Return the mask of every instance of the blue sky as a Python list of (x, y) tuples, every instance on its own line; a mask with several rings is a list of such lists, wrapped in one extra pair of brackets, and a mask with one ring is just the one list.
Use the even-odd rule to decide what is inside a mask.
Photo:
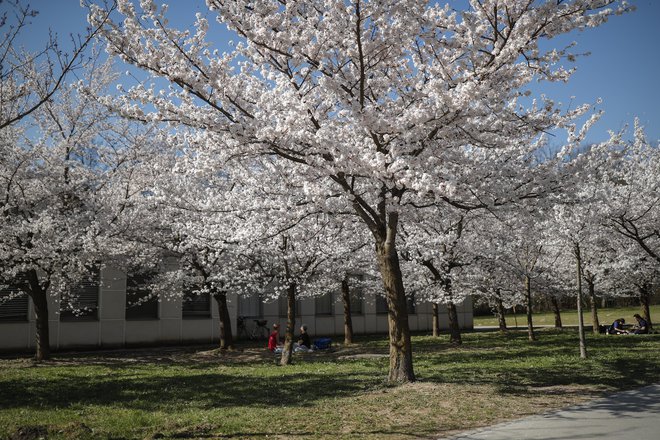
[[(660, 140), (660, 0), (633, 0), (629, 2), (638, 8), (635, 12), (613, 18), (603, 26), (583, 32), (576, 32), (562, 39), (561, 43), (572, 41), (578, 42), (577, 53), (590, 52), (591, 56), (578, 58), (577, 69), (569, 84), (543, 85), (538, 89), (558, 101), (567, 103), (572, 100), (574, 104), (593, 103), (600, 97), (604, 101), (597, 107), (605, 111), (605, 115), (591, 131), (588, 141), (600, 141), (606, 138), (608, 129), (619, 130), (627, 124), (631, 125), (635, 116), (639, 117), (650, 139)], [(66, 49), (70, 33), (83, 33), (86, 26), (86, 11), (79, 6), (79, 0), (30, 0), (30, 5), (39, 12), (28, 32), (23, 33), (20, 43), (29, 48), (36, 48), (46, 40), (49, 28), (56, 32)], [(185, 26), (192, 22), (196, 12), (209, 13), (203, 0), (170, 0), (170, 22), (176, 26)], [(215, 44), (221, 48), (226, 47), (227, 33), (217, 32)], [(6, 2), (0, 2), (0, 11), (7, 8)]]

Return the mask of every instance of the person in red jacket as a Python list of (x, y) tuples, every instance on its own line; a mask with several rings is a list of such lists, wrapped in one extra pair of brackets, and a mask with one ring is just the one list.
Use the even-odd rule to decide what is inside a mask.
[(270, 335), (269, 337), (268, 344), (268, 349), (272, 352), (276, 352), (281, 351), (281, 347), (279, 345), (279, 325), (276, 323), (272, 326), (273, 330)]

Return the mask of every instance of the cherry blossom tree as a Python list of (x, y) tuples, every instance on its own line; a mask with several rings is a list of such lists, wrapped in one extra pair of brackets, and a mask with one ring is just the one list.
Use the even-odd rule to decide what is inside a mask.
[[(490, 206), (513, 198), (535, 197), (548, 190), (544, 182), (504, 174), (502, 167), (525, 174), (530, 168), (520, 166), (538, 146), (539, 134), (588, 112), (588, 105), (565, 111), (549, 98), (526, 100), (531, 80), (566, 81), (571, 74), (558, 63), (572, 56), (570, 48), (542, 50), (539, 42), (573, 30), (601, 25), (613, 14), (627, 10), (626, 2), (582, 0), (560, 2), (498, 1), (471, 1), (467, 9), (459, 12), (425, 0), (408, 0), (403, 2), (355, 0), (347, 1), (207, 0), (220, 22), (238, 35), (239, 42), (230, 53), (215, 52), (206, 39), (210, 24), (200, 13), (191, 31), (168, 28), (165, 8), (158, 8), (153, 1), (142, 0), (139, 9), (132, 1), (120, 0), (117, 5), (123, 20), (102, 26), (108, 52), (124, 61), (170, 81), (171, 88), (137, 86), (126, 90), (118, 107), (133, 117), (188, 125), (205, 130), (209, 145), (230, 157), (271, 155), (289, 164), (291, 174), (297, 174), (315, 194), (317, 202), (342, 197), (370, 232), (389, 307), (390, 362), (389, 381), (402, 382), (415, 380), (406, 307), (406, 297), (397, 244), (403, 213), (428, 201), (444, 201), (459, 207)], [(90, 20), (96, 26), (107, 11), (92, 4)]]
[[(660, 149), (646, 138), (643, 128), (636, 119), (634, 125), (633, 139), (629, 141), (623, 139), (624, 132), (614, 133), (612, 141), (618, 148), (608, 149), (602, 153), (611, 165), (599, 173), (598, 190), (601, 203), (600, 208), (605, 218), (605, 222), (624, 240), (630, 242), (641, 254), (657, 264), (660, 263), (660, 234), (658, 227), (660, 220), (660, 198), (658, 194), (660, 187)], [(650, 322), (650, 313), (648, 306), (650, 289), (640, 289), (640, 301), (643, 315)], [(638, 262), (642, 256), (637, 256), (632, 259)]]
[(29, 51), (17, 45), (21, 35), (30, 31), (31, 19), (38, 15), (38, 11), (19, 0), (5, 0), (8, 6), (0, 16), (0, 130), (17, 123), (51, 100), (59, 89), (64, 85), (66, 76), (84, 67), (87, 49), (114, 8), (107, 8), (105, 16), (100, 15), (98, 25), (89, 30), (86, 35), (71, 36), (71, 52), (63, 51), (56, 35), (51, 33), (41, 49), (34, 51)]
[(114, 247), (131, 256), (146, 254), (151, 261), (139, 260), (140, 264), (147, 267), (156, 262), (174, 258), (176, 262), (158, 270), (159, 274), (150, 281), (150, 290), (160, 298), (188, 299), (190, 295), (209, 294), (218, 304), (220, 323), (220, 349), (233, 348), (233, 337), (227, 299), (228, 292), (247, 295), (264, 287), (252, 269), (252, 264), (241, 247), (248, 244), (245, 240), (246, 215), (250, 215), (250, 209), (241, 202), (247, 198), (241, 180), (235, 179), (232, 170), (216, 162), (213, 157), (200, 153), (192, 142), (195, 133), (179, 133), (163, 136), (162, 143), (174, 147), (164, 148), (150, 158), (149, 170), (155, 175), (149, 177), (148, 190), (143, 196), (133, 201), (130, 211), (123, 216), (126, 224)]
[(462, 343), (456, 304), (460, 304), (474, 288), (470, 283), (471, 279), (465, 275), (467, 267), (475, 262), (478, 257), (479, 244), (475, 240), (476, 236), (472, 230), (472, 225), (477, 213), (461, 210), (444, 203), (432, 211), (427, 207), (415, 221), (409, 221), (404, 231), (405, 246), (403, 255), (420, 268), (407, 265), (403, 276), (409, 290), (413, 290), (419, 299), (430, 301), (433, 305), (434, 335), (438, 334), (438, 304), (445, 304), (447, 308), (450, 337), (450, 342), (457, 345)]
[(118, 189), (120, 181), (130, 181), (130, 155), (138, 153), (123, 147), (122, 142), (145, 146), (150, 145), (149, 134), (115, 118), (92, 97), (105, 93), (105, 88), (114, 78), (110, 64), (97, 65), (91, 60), (76, 83), (61, 83), (56, 94), (22, 119), (21, 124), (9, 125), (0, 130), (1, 147), (0, 162), (0, 208), (3, 219), (0, 237), (0, 284), (15, 285), (30, 296), (34, 305), (36, 318), (37, 360), (48, 359), (50, 351), (48, 321), (48, 295), (58, 298), (76, 313), (85, 312), (78, 307), (73, 287), (82, 280), (91, 276), (91, 271), (98, 270), (102, 254), (102, 235), (115, 233), (116, 219), (131, 194)]

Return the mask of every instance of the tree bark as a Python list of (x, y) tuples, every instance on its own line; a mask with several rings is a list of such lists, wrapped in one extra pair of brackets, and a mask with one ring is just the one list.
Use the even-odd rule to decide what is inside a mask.
[(353, 343), (353, 330), (351, 312), (350, 289), (347, 276), (342, 280), (341, 287), (342, 297), (344, 309), (344, 344), (348, 345)]
[(525, 278), (525, 284), (526, 310), (528, 333), (528, 337), (529, 341), (535, 341), (536, 339), (533, 327), (532, 312), (532, 307), (531, 284), (531, 280), (528, 274)]
[(574, 252), (576, 259), (577, 293), (577, 302), (578, 324), (580, 358), (587, 359), (586, 340), (584, 329), (584, 321), (582, 313), (582, 278), (581, 255), (579, 244), (575, 244)]
[(28, 285), (28, 293), (32, 300), (34, 305), (36, 330), (36, 348), (35, 359), (39, 361), (50, 359), (50, 343), (47, 292), (47, 288), (42, 287), (37, 274), (35, 270), (30, 270), (26, 273)]
[(432, 332), (433, 337), (439, 337), (440, 333), (439, 318), (439, 308), (438, 303), (433, 302), (435, 303), (432, 303)]
[(561, 316), (561, 312), (559, 304), (559, 302), (555, 296), (551, 296), (550, 299), (551, 302), (554, 315), (555, 327), (559, 329), (563, 328), (563, 326)]
[(496, 311), (498, 319), (499, 330), (503, 332), (507, 330), (505, 314), (505, 310), (500, 293), (499, 288), (496, 292), (496, 296), (495, 300), (496, 304)]
[(287, 325), (285, 335), (285, 339), (280, 364), (282, 366), (291, 364), (292, 362), (293, 343), (295, 324), (296, 316), (295, 317), (296, 309), (296, 283), (291, 282), (287, 290)]
[(590, 303), (592, 323), (593, 328), (592, 329), (592, 334), (599, 334), (599, 327), (600, 327), (598, 315), (598, 310), (597, 299), (595, 293), (595, 282), (593, 277), (590, 276), (586, 278), (588, 287), (588, 291)]
[(649, 330), (653, 328), (650, 312), (650, 287), (647, 283), (643, 285), (638, 287), (640, 295), (639, 294), (640, 304), (640, 308), (642, 317), (647, 321)]
[(219, 292), (214, 295), (214, 297), (218, 305), (219, 313), (220, 346), (221, 349), (233, 349), (233, 335), (231, 325), (231, 320), (228, 309), (226, 292)]
[(460, 329), (459, 325), (458, 320), (457, 310), (455, 304), (450, 300), (447, 304), (447, 308), (449, 320), (450, 343), (457, 345), (461, 345), (462, 341)]
[(390, 364), (388, 378), (389, 383), (402, 383), (415, 381), (415, 375), (413, 370), (411, 336), (409, 326), (406, 299), (399, 259), (395, 245), (395, 237), (397, 225), (397, 213), (390, 213), (390, 220), (385, 240), (376, 242), (376, 253), (386, 295), (388, 307), (388, 319), (390, 350)]

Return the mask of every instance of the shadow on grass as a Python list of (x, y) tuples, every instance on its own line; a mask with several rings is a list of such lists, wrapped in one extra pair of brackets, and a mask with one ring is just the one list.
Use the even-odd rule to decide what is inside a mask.
[[(54, 364), (25, 369), (27, 374), (14, 374), (9, 378), (0, 376), (0, 408), (64, 408), (89, 405), (108, 405), (151, 411), (183, 406), (202, 410), (230, 406), (266, 407), (283, 404), (304, 407), (322, 399), (344, 397), (382, 387), (388, 362), (386, 358), (342, 361), (347, 353), (387, 353), (387, 341), (381, 336), (357, 338), (357, 344), (320, 357), (299, 358), (299, 363), (309, 365), (294, 369), (277, 369), (273, 356), (258, 355), (251, 363), (225, 363), (222, 358), (202, 360), (195, 358), (195, 351), (170, 350), (66, 356), (56, 359)], [(445, 339), (418, 335), (413, 342), (416, 372), (422, 381), (448, 384), (491, 385), (502, 395), (521, 395), (584, 392), (583, 385), (595, 389), (626, 389), (660, 381), (659, 337), (624, 337), (590, 336), (588, 342), (589, 360), (578, 359), (577, 333), (547, 331), (539, 334), (539, 340), (530, 343), (525, 332), (466, 333), (464, 346), (451, 346)], [(314, 366), (329, 362), (339, 362), (338, 367), (319, 369)]]
[(206, 409), (228, 406), (266, 407), (285, 403), (290, 406), (306, 406), (321, 398), (346, 396), (364, 391), (366, 387), (375, 385), (379, 380), (366, 377), (347, 377), (341, 374), (313, 373), (284, 374), (271, 377), (258, 377), (237, 374), (207, 373), (182, 376), (166, 370), (158, 375), (130, 375), (130, 371), (124, 371), (116, 375), (92, 375), (60, 374), (56, 377), (0, 380), (0, 408), (66, 408), (70, 406), (93, 405), (112, 405), (127, 408), (151, 411), (173, 406)]
[(589, 336), (587, 346), (589, 357), (585, 360), (579, 358), (578, 336), (576, 332), (547, 331), (539, 335), (538, 341), (529, 342), (525, 332), (511, 332), (504, 335), (473, 335), (464, 346), (456, 348), (447, 347), (434, 353), (428, 338), (421, 340), (422, 351), (426, 350), (429, 354), (417, 364), (418, 370), (425, 380), (442, 383), (470, 384), (477, 385), (487, 384), (495, 386), (500, 394), (527, 394), (552, 393), (552, 387), (563, 387), (560, 392), (564, 394), (574, 392), (578, 394), (585, 392), (576, 386), (585, 386), (594, 390), (601, 389), (618, 390), (638, 387), (660, 381), (660, 353), (657, 336)]

